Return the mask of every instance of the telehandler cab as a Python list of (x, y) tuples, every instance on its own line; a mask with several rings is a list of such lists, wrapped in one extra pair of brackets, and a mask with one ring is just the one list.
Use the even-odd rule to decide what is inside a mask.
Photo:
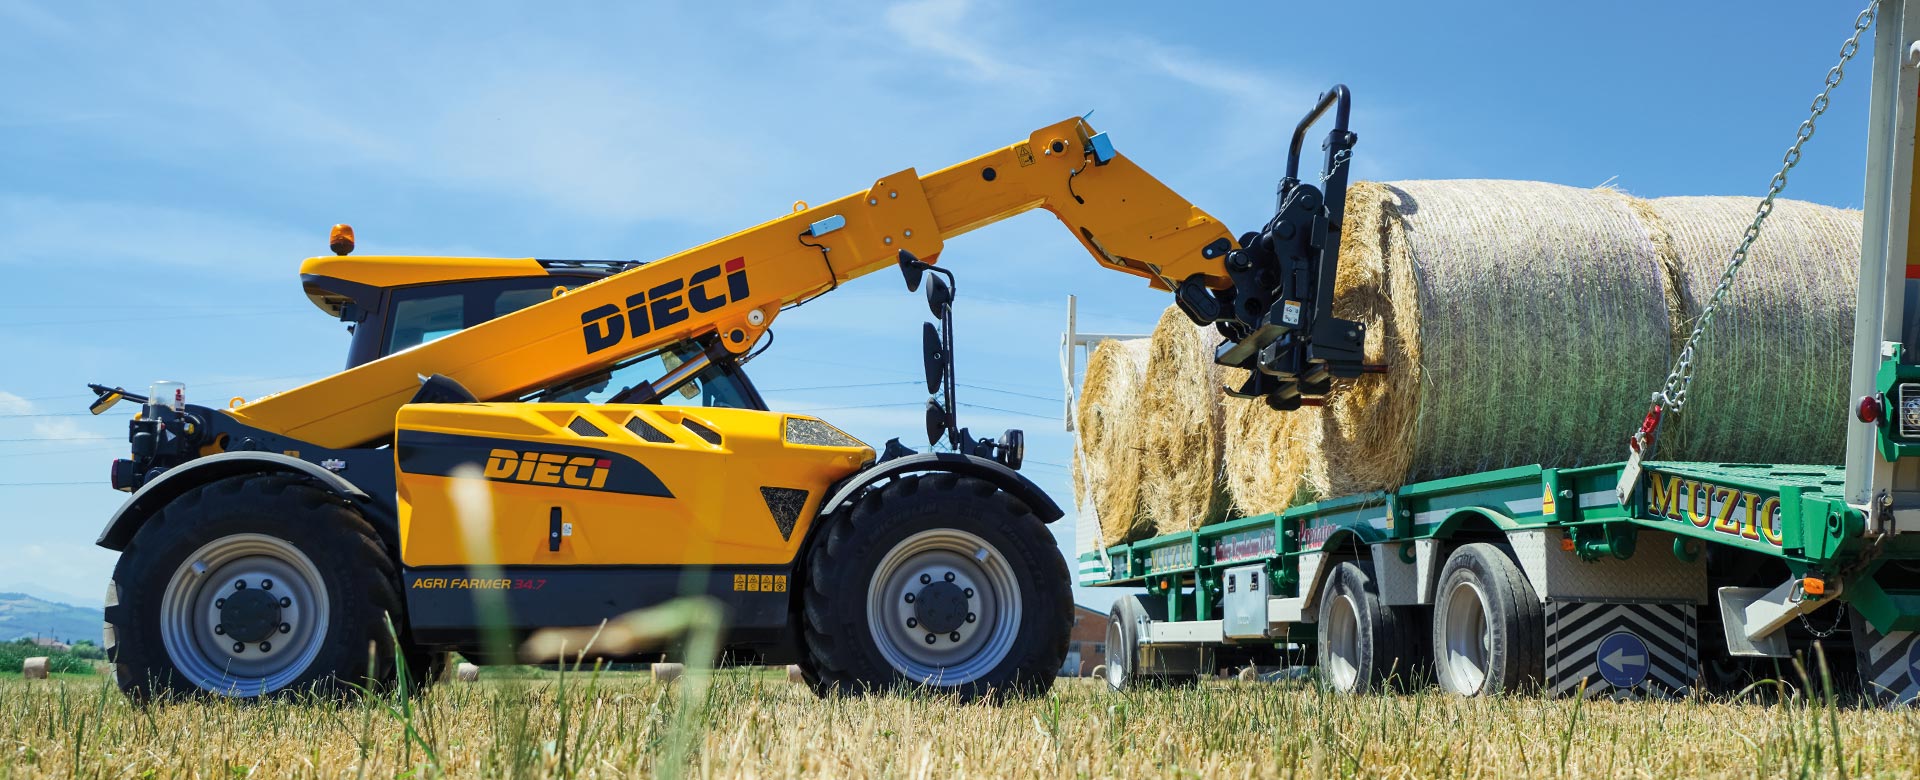
[[(1240, 392), (1288, 409), (1324, 396), (1332, 378), (1358, 374), (1360, 330), (1328, 313), (1351, 147), (1346, 88), (1325, 93), (1294, 133), (1278, 212), (1263, 230), (1240, 237), (1137, 167), (1080, 118), (1045, 127), (1019, 142), (925, 176), (908, 169), (880, 178), (871, 188), (649, 263), (356, 256), (350, 228), (335, 227), (332, 256), (307, 259), (300, 270), (309, 299), (352, 330), (347, 370), (301, 387), (222, 409), (189, 404), (180, 385), (160, 382), (146, 398), (95, 384), (97, 414), (124, 398), (142, 404), (130, 427), (131, 456), (113, 463), (112, 486), (133, 494), (108, 522), (97, 543), (121, 553), (107, 597), (105, 638), (119, 686), (131, 696), (202, 692), (242, 697), (390, 681), (398, 654), (416, 676), (451, 650), (483, 663), (522, 661), (489, 653), (479, 591), (505, 601), (505, 631), (516, 639), (545, 627), (586, 627), (682, 595), (707, 595), (724, 606), (724, 663), (798, 664), (817, 693), (919, 685), (967, 696), (1046, 691), (1063, 662), (1073, 615), (1067, 568), (1046, 527), (1064, 512), (1020, 472), (1023, 435), (977, 440), (955, 419), (951, 321), (953, 274), (935, 265), (946, 239), (1038, 207), (1054, 213), (1103, 267), (1142, 277), (1227, 337), (1220, 361), (1256, 370)], [(779, 314), (867, 273), (898, 266), (912, 290), (923, 284), (939, 324), (926, 327), (929, 441), (951, 451), (919, 454), (893, 440), (880, 452), (814, 417), (769, 411), (741, 369)], [(1333, 112), (1319, 187), (1296, 178), (1308, 127)], [(479, 510), (456, 501), (457, 486), (479, 483), (487, 500)]]

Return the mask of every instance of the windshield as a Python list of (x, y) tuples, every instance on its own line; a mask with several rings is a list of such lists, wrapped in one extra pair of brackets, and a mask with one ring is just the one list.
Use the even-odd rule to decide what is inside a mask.
[(704, 359), (702, 345), (689, 341), (635, 358), (606, 371), (569, 381), (526, 397), (528, 401), (556, 403), (650, 403), (659, 405), (751, 409), (766, 409), (744, 374), (729, 362), (714, 363), (655, 400), (652, 385), (687, 362)]

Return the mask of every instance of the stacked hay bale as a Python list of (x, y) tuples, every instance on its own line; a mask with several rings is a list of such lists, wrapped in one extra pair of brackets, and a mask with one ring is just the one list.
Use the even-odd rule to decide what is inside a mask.
[[(1211, 331), (1198, 332), (1172, 309), (1156, 330), (1137, 427), (1146, 441), (1140, 501), (1159, 532), (1185, 530), (1222, 516), (1227, 505), (1215, 487), (1224, 484), (1238, 514), (1278, 511), (1310, 498), (1396, 488), (1405, 483), (1526, 464), (1573, 466), (1621, 459), (1626, 435), (1635, 427), (1708, 299), (1757, 205), (1752, 198), (1635, 199), (1618, 192), (1514, 181), (1420, 181), (1355, 184), (1349, 194), (1334, 312), (1368, 325), (1367, 357), (1389, 371), (1338, 385), (1327, 407), (1279, 414), (1258, 401), (1222, 400), (1217, 386), (1244, 378), (1219, 375), (1210, 363)], [(1689, 406), (1664, 429), (1659, 457), (1725, 461), (1837, 462), (1840, 456), (1860, 230), (1860, 213), (1781, 200), (1701, 350)]]
[(1223, 374), (1212, 358), (1222, 338), (1211, 328), (1196, 327), (1180, 310), (1171, 306), (1162, 315), (1151, 336), (1146, 371), (1135, 426), (1142, 443), (1142, 473), (1141, 506), (1158, 534), (1189, 530), (1226, 517), (1228, 505), (1222, 468), (1224, 447)]
[[(1860, 212), (1779, 199), (1743, 269), (1714, 314), (1714, 323), (1696, 352), (1694, 377), (1683, 412), (1664, 424), (1658, 454), (1663, 459), (1836, 464), (1842, 462), (1849, 389), (1849, 366), (1862, 228)], [(1753, 215), (1758, 199), (1742, 197), (1675, 197), (1643, 201), (1668, 239), (1682, 300), (1675, 352), (1698, 320)]]
[(1102, 547), (1120, 544), (1150, 535), (1151, 527), (1140, 507), (1141, 473), (1141, 442), (1135, 428), (1148, 359), (1148, 341), (1142, 339), (1125, 341), (1107, 340), (1096, 345), (1089, 356), (1082, 389), (1075, 406), (1076, 454), (1071, 468), (1078, 510), (1093, 513), (1099, 522)]

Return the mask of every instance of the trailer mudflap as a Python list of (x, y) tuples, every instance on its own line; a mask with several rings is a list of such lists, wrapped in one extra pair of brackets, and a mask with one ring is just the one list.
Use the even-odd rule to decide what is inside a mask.
[(1584, 692), (1585, 698), (1639, 699), (1648, 698), (1678, 698), (1688, 695), (1700, 674), (1696, 609), (1693, 604), (1551, 600), (1545, 604), (1546, 688), (1552, 696), (1572, 696)]
[(1878, 632), (1858, 609), (1850, 610), (1853, 636), (1864, 694), (1883, 704), (1907, 704), (1920, 698), (1920, 632), (1898, 630), (1884, 633)]

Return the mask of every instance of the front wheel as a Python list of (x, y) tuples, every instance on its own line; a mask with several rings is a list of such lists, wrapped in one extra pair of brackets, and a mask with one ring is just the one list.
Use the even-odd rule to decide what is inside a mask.
[(966, 699), (997, 694), (1038, 694), (1050, 688), (1064, 661), (1073, 617), (1067, 569), (1049, 532), (1027, 506), (984, 480), (947, 473), (903, 477), (865, 495), (856, 505), (829, 518), (808, 559), (807, 588), (803, 596), (808, 659), (802, 666), (816, 693), (854, 693), (909, 685), (951, 693)]
[(117, 563), (105, 610), (107, 647), (119, 688), (134, 698), (202, 693), (248, 698), (288, 691), (342, 692), (344, 687), (386, 683), (393, 673), (394, 644), (387, 620), (403, 620), (394, 567), (372, 529), (358, 513), (315, 485), (285, 474), (226, 478), (194, 489), (174, 500), (140, 529)]

